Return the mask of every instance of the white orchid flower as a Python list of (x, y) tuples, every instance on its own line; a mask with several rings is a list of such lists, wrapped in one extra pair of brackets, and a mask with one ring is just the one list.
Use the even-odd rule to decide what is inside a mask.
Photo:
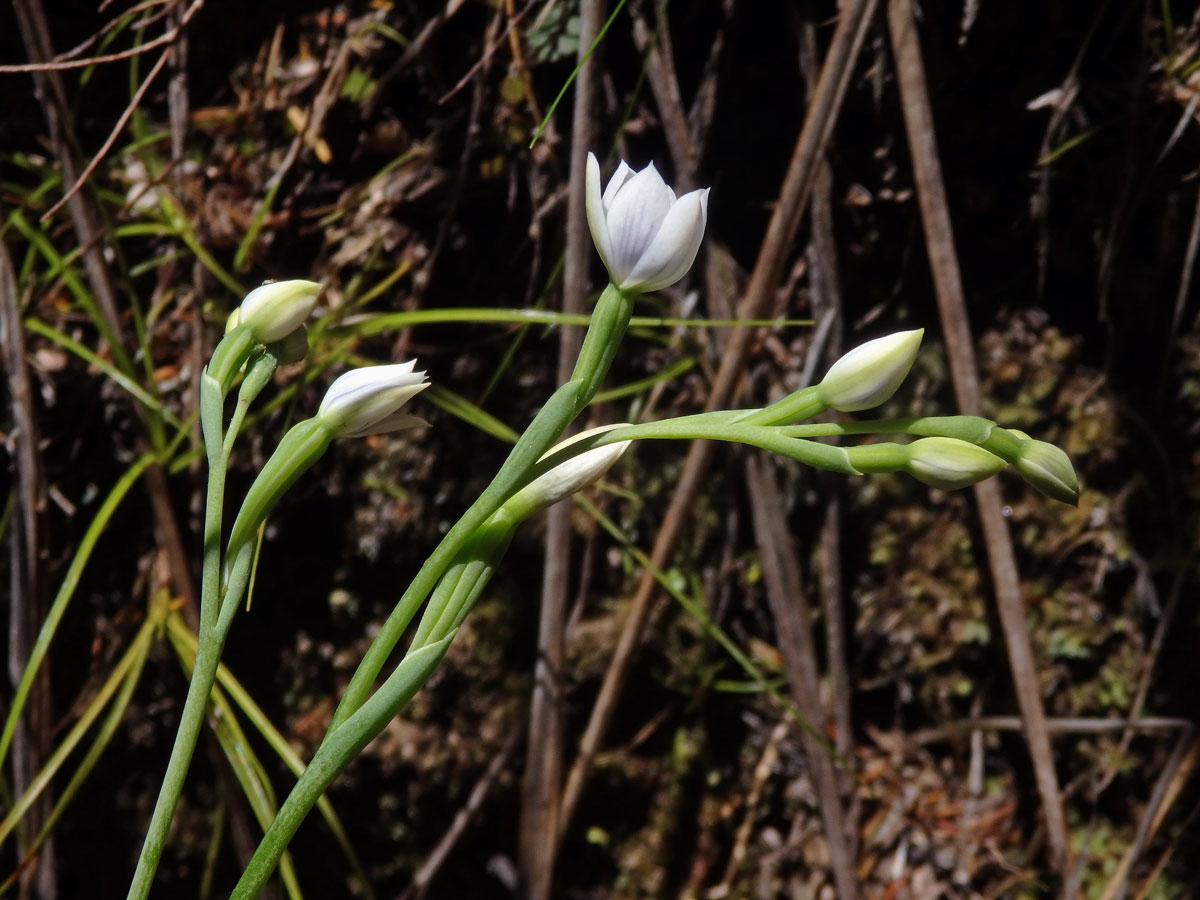
[(401, 407), (416, 394), (428, 387), (424, 372), (414, 372), (416, 360), (400, 364), (374, 366), (350, 370), (339, 377), (329, 386), (316, 417), (337, 437), (357, 437), (392, 432), (428, 423), (418, 417), (399, 412)]
[(849, 351), (833, 364), (819, 386), (821, 397), (831, 409), (848, 412), (870, 409), (878, 406), (890, 399), (909, 372), (915, 360), (923, 335), (923, 328), (884, 336), (867, 342)]
[[(591, 449), (570, 458), (540, 475), (506, 501), (504, 508), (518, 521), (538, 510), (546, 508), (595, 483), (618, 461), (632, 442), (622, 441)], [(544, 454), (542, 460), (579, 441), (629, 424), (616, 423), (592, 428), (563, 440)]]
[(234, 324), (240, 323), (248, 326), (257, 340), (265, 344), (282, 340), (302, 325), (314, 310), (322, 285), (315, 282), (303, 280), (288, 280), (266, 283), (253, 290), (245, 297), (236, 313), (237, 319), (230, 318)]
[(636, 174), (623, 160), (601, 194), (599, 163), (594, 155), (589, 152), (586, 173), (586, 207), (589, 226), (594, 242), (614, 285), (627, 294), (649, 293), (675, 283), (688, 271), (695, 259), (706, 226), (708, 189), (698, 189), (678, 198), (651, 164)]

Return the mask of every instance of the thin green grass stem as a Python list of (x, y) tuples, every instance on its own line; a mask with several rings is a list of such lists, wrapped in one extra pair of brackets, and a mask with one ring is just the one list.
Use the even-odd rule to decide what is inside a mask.
[(4, 841), (27, 811), (42, 793), (122, 684), (130, 670), (144, 661), (155, 624), (148, 620), (143, 626), (88, 706), (56, 748), (54, 752), (34, 778), (24, 793), (17, 799), (0, 825), (0, 844)]
[(130, 489), (140, 478), (145, 470), (156, 458), (148, 453), (139, 458), (121, 477), (110, 491), (93, 518), (79, 545), (40, 629), (15, 692), (0, 735), (0, 764), (2, 764), (10, 747), (16, 724), (27, 700), (33, 680), (47, 652), (78, 585), (83, 572), (104, 529)]
[(131, 664), (124, 672), (124, 678), (109, 711), (86, 753), (76, 766), (73, 775), (59, 795), (54, 807), (34, 840), (24, 848), (24, 856), (13, 872), (0, 886), (0, 896), (8, 892), (26, 870), (68, 806), (93, 769), (124, 719), (127, 708), (140, 679), (157, 622), (152, 617), (144, 623), (127, 654), (135, 650)]

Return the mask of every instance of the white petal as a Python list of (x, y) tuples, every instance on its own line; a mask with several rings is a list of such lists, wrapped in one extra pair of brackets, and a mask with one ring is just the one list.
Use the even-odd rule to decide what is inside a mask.
[[(594, 154), (589, 151), (585, 173), (585, 206), (589, 228), (596, 248), (605, 266), (611, 270), (610, 261), (612, 254), (608, 227), (606, 221), (603, 202), (601, 197), (599, 164)], [(610, 182), (610, 188), (617, 179), (615, 175)]]
[(708, 188), (685, 194), (671, 207), (653, 240), (643, 253), (627, 277), (619, 286), (625, 289), (640, 292), (651, 292), (670, 285), (682, 278), (694, 261), (706, 227)]
[(634, 174), (633, 170), (622, 160), (604, 190), (602, 199), (605, 213), (609, 210), (614, 199), (620, 189)]
[(425, 372), (414, 372), (415, 360), (403, 364), (375, 366), (352, 370), (339, 377), (329, 388), (316, 415), (338, 436), (361, 435), (373, 433), (377, 425), (395, 414), (410, 399), (426, 387)]
[(416, 359), (405, 363), (363, 367), (352, 369), (340, 376), (330, 385), (320, 406), (321, 411), (335, 405), (340, 406), (354, 403), (370, 394), (386, 390), (396, 385), (408, 385), (421, 382), (425, 373), (414, 373)]
[(611, 245), (611, 257), (608, 261), (610, 276), (619, 284), (624, 284), (632, 270), (655, 237), (674, 202), (674, 195), (652, 164), (631, 178), (616, 195), (606, 217)]

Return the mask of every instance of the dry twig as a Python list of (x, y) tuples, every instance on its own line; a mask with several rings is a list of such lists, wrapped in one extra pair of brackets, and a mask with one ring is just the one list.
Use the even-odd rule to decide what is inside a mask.
[[(752, 276), (738, 308), (739, 318), (761, 318), (768, 308), (806, 203), (877, 0), (856, 0), (845, 5), (825, 60), (819, 85), (794, 150), (793, 155)], [(649, 570), (640, 581), (573, 764), (564, 791), (558, 836), (560, 843), (580, 796), (589, 770), (611, 718), (650, 613), (657, 583)], [(704, 481), (713, 446), (708, 442), (698, 441), (691, 445), (678, 483), (652, 549), (651, 562), (655, 568), (666, 565), (687, 520), (694, 497)], [(705, 409), (722, 408), (736, 392), (756, 329), (733, 328)]]
[[(923, 226), (958, 404), (963, 413), (980, 414), (981, 395), (960, 272), (937, 151), (934, 128), (911, 0), (889, 0), (888, 20)], [(1011, 671), (1022, 715), (1045, 817), (1052, 858), (1057, 871), (1066, 871), (1068, 853), (1067, 830), (1029, 635), (1027, 631), (1019, 578), (998, 485), (994, 479), (975, 484), (975, 494)]]
[[(538, 640), (538, 652), (531, 703), (528, 748), (522, 795), (520, 854), (525, 896), (530, 900), (549, 899), (557, 849), (562, 787), (563, 747), (562, 720), (562, 672), (565, 655), (565, 630), (570, 577), (571, 504), (561, 502), (548, 512)], [(576, 80), (571, 143), (570, 185), (567, 208), (567, 232), (563, 292), (563, 313), (572, 314), (584, 311), (591, 254), (585, 207), (585, 177), (587, 154), (591, 141), (596, 74), (600, 61), (585, 58), (604, 21), (604, 0), (583, 0), (578, 52), (580, 68)], [(560, 332), (558, 383), (569, 380), (582, 340), (581, 328), (565, 326)]]

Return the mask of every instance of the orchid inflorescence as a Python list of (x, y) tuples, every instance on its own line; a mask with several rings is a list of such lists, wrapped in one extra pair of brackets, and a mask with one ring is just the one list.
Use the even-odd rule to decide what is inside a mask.
[[(635, 296), (671, 286), (686, 274), (695, 260), (707, 222), (708, 188), (676, 196), (651, 164), (637, 173), (622, 161), (602, 191), (599, 161), (588, 154), (585, 195), (588, 224), (610, 281), (599, 297), (572, 377), (546, 401), (490, 484), (432, 552), (380, 628), (340, 701), (324, 740), (269, 828), (232, 894), (234, 900), (254, 897), (276, 866), (298, 824), (348, 762), (399, 712), (437, 667), (457, 629), (483, 591), (521, 521), (585, 488), (604, 475), (636, 439), (713, 439), (752, 445), (821, 468), (853, 476), (902, 471), (933, 487), (953, 491), (990, 477), (1009, 465), (1033, 487), (1056, 500), (1074, 504), (1079, 489), (1071, 462), (1059, 448), (977, 417), (957, 416), (804, 424), (825, 411), (856, 412), (876, 408), (890, 400), (915, 364), (923, 332), (919, 329), (881, 336), (852, 349), (833, 364), (821, 381), (760, 409), (720, 411), (648, 423), (605, 425), (560, 442), (563, 432), (590, 402), (607, 371), (629, 321)], [(232, 619), (247, 594), (257, 535), (278, 499), (338, 439), (387, 433), (426, 424), (403, 408), (429, 384), (415, 361), (353, 369), (332, 381), (315, 415), (288, 430), (248, 490), (224, 546), (221, 539), (226, 466), (245, 413), (281, 363), (302, 359), (307, 347), (305, 323), (317, 306), (321, 285), (298, 279), (264, 284), (244, 297), (201, 379), (201, 420), (210, 470), (204, 549), (204, 575), (197, 657), (177, 739), (128, 897), (147, 896), (192, 753)], [(844, 448), (817, 441), (818, 436), (902, 434), (916, 439), (906, 443), (875, 440)], [(404, 657), (380, 680), (390, 655), (420, 609), (425, 608)], [(227, 420), (224, 406), (240, 375), (236, 404)]]

